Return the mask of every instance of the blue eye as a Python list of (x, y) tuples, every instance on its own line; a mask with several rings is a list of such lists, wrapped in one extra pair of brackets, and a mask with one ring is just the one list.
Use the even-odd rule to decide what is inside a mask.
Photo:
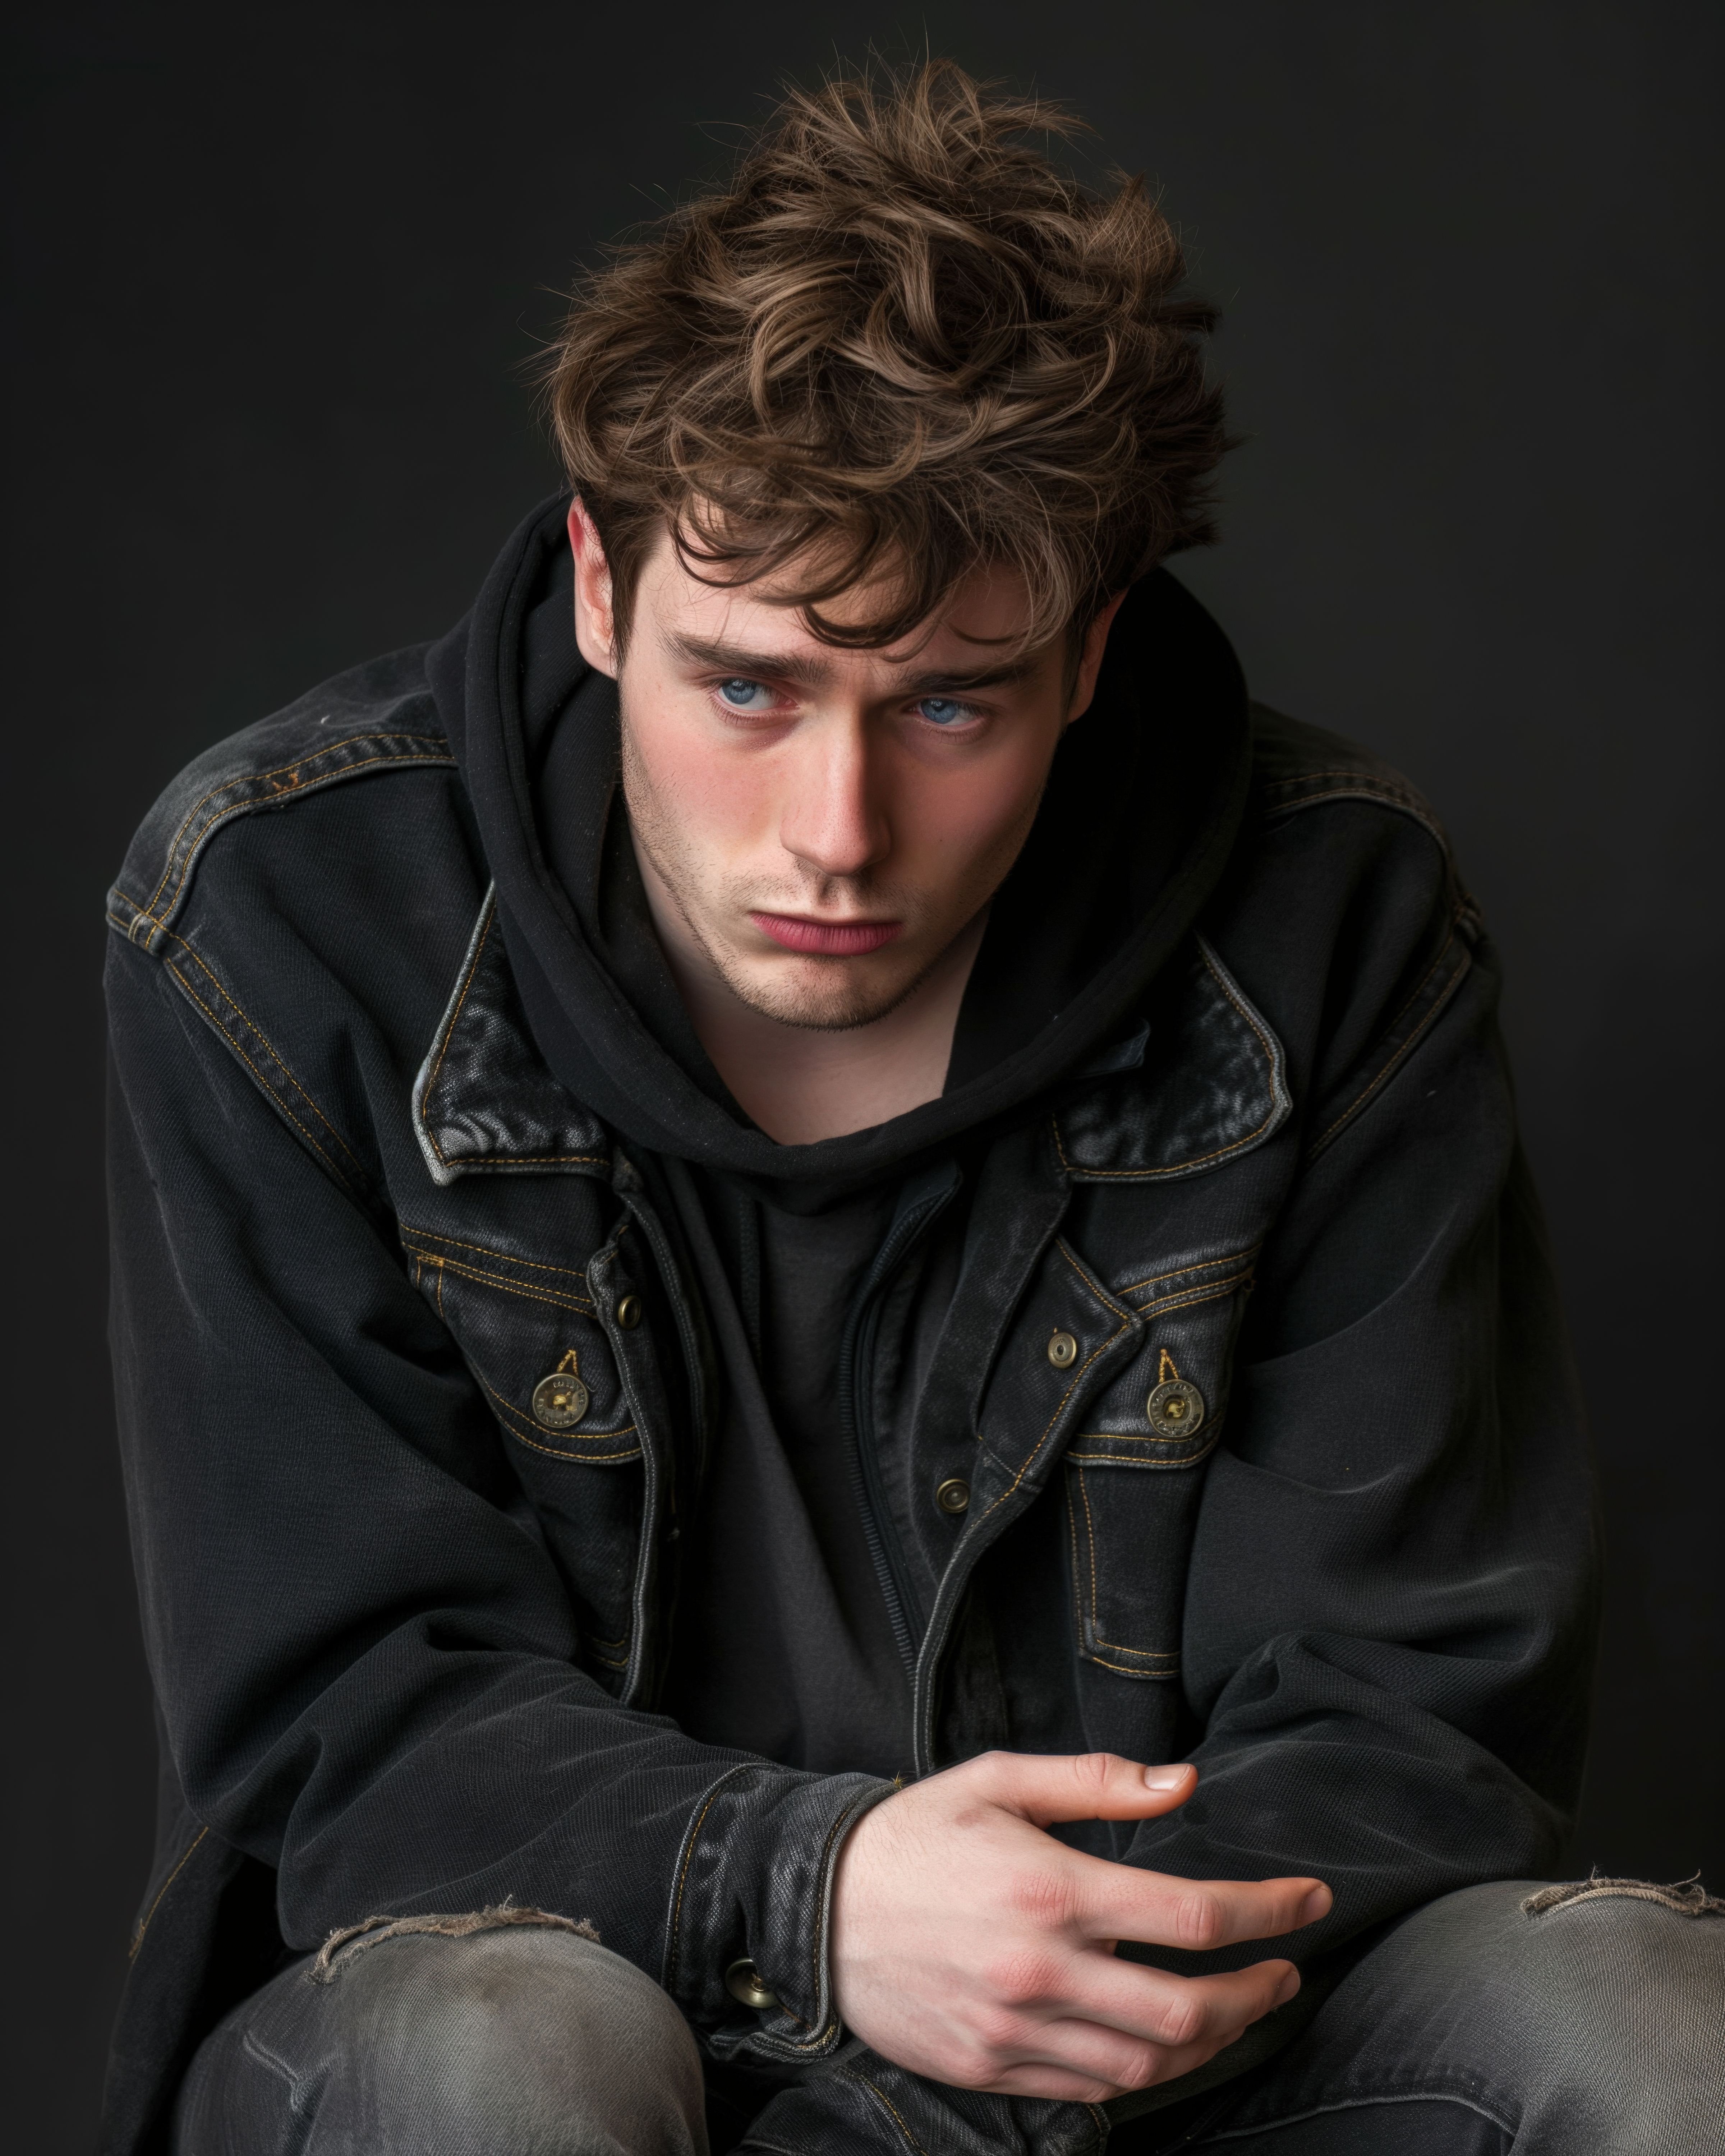
[(952, 699), (939, 696), (930, 696), (921, 700), (916, 707), (920, 716), (938, 726), (948, 726), (973, 716), (971, 706)]
[(760, 711), (771, 703), (771, 692), (761, 683), (742, 677), (732, 677), (718, 684), (718, 692), (730, 707), (741, 711)]

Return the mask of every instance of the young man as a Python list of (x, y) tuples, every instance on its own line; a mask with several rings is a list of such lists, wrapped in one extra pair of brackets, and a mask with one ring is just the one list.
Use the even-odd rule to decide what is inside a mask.
[(724, 192), (679, 211), (582, 295), (549, 377), (572, 492), (524, 523), (450, 635), (345, 675), (201, 759), (146, 822), (113, 895), (115, 1339), (146, 1628), (165, 1730), (162, 1831), (116, 2047), (108, 2148), (131, 2151), (951, 2151), (1052, 2156), (1116, 2144), (1450, 2152), (1697, 2148), (1723, 1928), (1658, 1899), (1529, 1886), (1557, 1861), (1579, 1764), (1593, 1598), (1589, 1499), (1571, 1375), (1494, 1027), (1495, 965), (1430, 812), (1366, 752), (1249, 705), (1226, 641), (1159, 562), (1208, 536), (1203, 490), (1225, 443), (1171, 230), (1135, 187), (1089, 198), (1024, 142), (1040, 116), (937, 65), (883, 92), (852, 82), (791, 100)]

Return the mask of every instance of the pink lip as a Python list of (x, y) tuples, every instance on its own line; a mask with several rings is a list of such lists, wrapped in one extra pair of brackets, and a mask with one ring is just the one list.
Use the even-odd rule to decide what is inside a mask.
[(872, 952), (898, 937), (901, 932), (901, 922), (829, 923), (803, 917), (752, 911), (750, 919), (762, 932), (788, 950), (809, 954), (854, 956)]

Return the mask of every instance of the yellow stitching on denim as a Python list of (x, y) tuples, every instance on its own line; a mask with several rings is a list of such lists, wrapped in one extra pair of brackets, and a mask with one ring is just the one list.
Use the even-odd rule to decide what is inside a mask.
[[(603, 1455), (578, 1454), (547, 1446), (511, 1430), (507, 1432), (515, 1440), (542, 1454), (567, 1464), (608, 1465), (626, 1462), (643, 1456), (642, 1449), (639, 1445), (633, 1448)], [(632, 1435), (635, 1426), (629, 1425), (625, 1430), (599, 1434), (608, 1436)]]
[(1214, 1270), (1219, 1267), (1249, 1262), (1256, 1255), (1262, 1245), (1262, 1238), (1242, 1250), (1211, 1260), (1194, 1262), (1127, 1285), (1118, 1291), (1122, 1295), (1132, 1294), (1142, 1289), (1155, 1286), (1163, 1281), (1179, 1277), (1185, 1274)]
[(455, 1248), (467, 1250), (496, 1259), (501, 1263), (528, 1269), (562, 1273), (585, 1281), (585, 1268), (568, 1268), (518, 1258), (495, 1248), (442, 1235), (417, 1226), (399, 1224), (404, 1241), (408, 1234), (430, 1242), (445, 1244)]
[[(1051, 1117), (1056, 1149), (1064, 1168), (1096, 1179), (1111, 1181), (1165, 1177), (1218, 1160), (1257, 1141), (1276, 1118), (1276, 1105), (1273, 1098), (1268, 1116), (1251, 1132), (1225, 1146), (1165, 1167), (1136, 1169), (1074, 1169), (1065, 1147), (1057, 1116)], [(1219, 988), (1257, 1036), (1272, 1073), (1277, 1060), (1271, 1035), (1219, 972), (1206, 948), (1200, 943), (1199, 954)]]
[(128, 1960), (134, 1960), (141, 1948), (146, 1932), (164, 1897), (210, 1831), (208, 1826), (203, 1826), (187, 1848), (155, 1897), (149, 1909), (138, 1923), (128, 1951)]
[[(641, 1445), (600, 1455), (549, 1446), (506, 1425), (506, 1433), (521, 1442), (553, 1458), (575, 1464), (610, 1464), (641, 1456)], [(637, 1426), (632, 1424), (617, 1429), (592, 1432), (574, 1441), (587, 1445), (604, 1440), (639, 1435)], [(480, 1382), (496, 1403), (516, 1420), (524, 1422), (527, 1419), (481, 1375)]]
[(190, 1000), (204, 1012), (213, 1026), (251, 1071), (261, 1091), (302, 1136), (308, 1146), (325, 1162), (344, 1188), (350, 1188), (349, 1178), (339, 1162), (329, 1154), (313, 1132), (302, 1122), (270, 1084), (268, 1078), (239, 1043), (234, 1040), (222, 1022), (220, 1014), (206, 1004), (177, 967), (169, 962), (165, 968)]
[(421, 1253), (435, 1266), (497, 1291), (540, 1301), (555, 1307), (596, 1316), (595, 1306), (589, 1301), (559, 1296), (462, 1265), (457, 1260), (431, 1253)]
[[(1075, 1614), (1077, 1620), (1081, 1645), (1082, 1641), (1084, 1625), (1081, 1566), (1076, 1511), (1072, 1495), (1072, 1482), (1076, 1479), (1081, 1495), (1082, 1485), (1081, 1471), (1075, 1467), (1074, 1475), (1067, 1478), (1067, 1507), (1072, 1555)], [(1094, 1568), (1092, 1552), (1091, 1572), (1093, 1578)]]
[[(145, 916), (157, 928), (166, 928), (165, 915), (173, 909), (205, 837), (230, 811), (225, 807), (213, 812), (186, 844), (174, 888), (159, 912), (157, 909), (185, 831), (177, 834), (162, 876)], [(398, 765), (429, 763), (446, 767), (454, 761), (449, 755), (434, 756), (397, 755), (363, 757), (316, 775), (303, 789), (312, 790), (329, 779), (343, 778), (372, 764), (386, 762)], [(228, 783), (230, 786), (253, 783), (259, 778), (274, 778), (274, 774), (257, 774)], [(243, 806), (234, 813), (244, 813)]]
[(1158, 1300), (1148, 1299), (1139, 1309), (1139, 1314), (1153, 1322), (1173, 1312), (1191, 1309), (1211, 1300), (1224, 1299), (1243, 1286), (1249, 1286), (1255, 1277), (1250, 1270), (1221, 1282), (1209, 1284)]
[[(1114, 1464), (1126, 1466), (1137, 1471), (1177, 1472), (1198, 1464), (1214, 1448), (1214, 1440), (1207, 1440), (1202, 1450), (1188, 1458), (1175, 1460), (1148, 1460), (1122, 1455), (1100, 1453), (1071, 1454), (1068, 1455), (1072, 1465)], [(1121, 1443), (1165, 1444), (1174, 1440), (1149, 1439), (1139, 1440), (1128, 1435), (1117, 1433), (1089, 1433), (1073, 1441), (1075, 1445), (1104, 1436)]]
[[(157, 905), (172, 871), (175, 858), (194, 819), (205, 803), (236, 788), (266, 781), (273, 782), (282, 771), (296, 772), (307, 763), (331, 759), (345, 748), (363, 741), (435, 742), (444, 737), (408, 733), (362, 733), (323, 745), (294, 765), (283, 765), (268, 772), (240, 774), (206, 792), (187, 811), (168, 846), (162, 876), (145, 911), (154, 920)], [(344, 772), (362, 768), (372, 762), (389, 761), (454, 762), (444, 742), (445, 755), (436, 758), (372, 757), (339, 767)], [(205, 820), (190, 849), (193, 852), (209, 828), (226, 811), (218, 809)], [(181, 875), (175, 885), (176, 897), (189, 862), (182, 864)]]
[(1086, 1534), (1090, 1553), (1090, 1633), (1096, 1644), (1116, 1652), (1151, 1660), (1178, 1660), (1178, 1655), (1169, 1650), (1140, 1650), (1103, 1639), (1100, 1632), (1096, 1605), (1097, 1575), (1097, 1540), (1083, 1464), (1074, 1462), (1074, 1469), (1086, 1515)]
[(681, 1905), (687, 1873), (705, 1818), (726, 1784), (744, 1770), (735, 1767), (721, 1778), (707, 1794), (685, 1840), (680, 1866), (671, 1918), (666, 1963), (667, 1976), (666, 1989), (670, 1991), (675, 1972), (678, 1951)]
[(1093, 1274), (1078, 1260), (1064, 1239), (1057, 1239), (1055, 1247), (1058, 1253), (1077, 1275), (1085, 1286), (1117, 1316), (1124, 1318), (1135, 1314), (1117, 1301)]
[(434, 1252), (423, 1251), (403, 1240), (403, 1248), (428, 1263), (492, 1288), (552, 1304), (556, 1307), (596, 1316), (596, 1306), (589, 1299), (567, 1295), (559, 1296), (552, 1290), (535, 1288), (498, 1274), (464, 1265), (459, 1260)]
[[(1158, 1677), (1178, 1675), (1178, 1653), (1170, 1653), (1166, 1658), (1176, 1666), (1167, 1671), (1147, 1671), (1106, 1660), (1103, 1656), (1093, 1655), (1088, 1657), (1098, 1666), (1111, 1670), (1117, 1673), (1141, 1676), (1147, 1675)], [(1137, 1653), (1140, 1650), (1128, 1649), (1117, 1649), (1119, 1652)]]
[(928, 2156), (928, 2153), (916, 2139), (901, 2113), (886, 2096), (875, 2084), (848, 2066), (837, 2069), (844, 2076), (866, 2088), (891, 2114), (908, 2148), (917, 2156)]
[(161, 931), (187, 952), (224, 999), (256, 1036), (273, 1060), (341, 1147), (362, 1178), (366, 1177), (363, 1165), (351, 1147), (263, 1031), (193, 946), (173, 932), (164, 928)]
[[(1310, 1162), (1383, 1086), (1445, 1008), (1471, 968), (1471, 961), (1455, 968), (1425, 1015), (1367, 1086), (1348, 1107), (1307, 1148), (1306, 1159)], [(1453, 932), (1413, 997), (1403, 1006), (1398, 1019), (1418, 1000), (1455, 941)], [(1385, 1033), (1394, 1033), (1394, 1022)]]
[[(811, 1994), (818, 2006), (821, 1995), (820, 1970), (824, 1948), (824, 1928), (829, 1895), (824, 1894), (817, 1911), (814, 1935), (811, 1946)], [(834, 1842), (848, 1821), (857, 1810), (860, 1800), (853, 1800), (834, 1821), (822, 1850), (819, 1876), (824, 1877), (828, 1860)], [(808, 2026), (793, 2014), (789, 2016), (802, 2026)]]
[(1101, 1300), (1122, 1317), (1123, 1322), (1109, 1338), (1093, 1351), (1073, 1376), (1040, 1438), (1008, 1486), (987, 1509), (990, 1513), (1013, 1496), (1043, 1450), (1067, 1404), (1094, 1363), (1116, 1343), (1128, 1329), (1132, 1314), (1115, 1303), (1076, 1260), (1062, 1240), (1055, 1246)]

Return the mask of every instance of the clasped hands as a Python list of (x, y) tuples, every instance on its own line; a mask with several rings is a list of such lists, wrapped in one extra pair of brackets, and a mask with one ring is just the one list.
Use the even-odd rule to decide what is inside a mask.
[(887, 2059), (937, 2082), (1001, 2094), (1097, 2102), (1191, 2071), (1299, 1989), (1293, 1964), (1272, 1958), (1231, 1973), (1184, 1977), (1116, 1958), (1121, 1940), (1196, 1950), (1279, 1935), (1321, 1918), (1331, 1907), (1330, 1889), (1313, 1877), (1252, 1881), (1190, 1881), (1073, 1852), (1045, 1830), (1056, 1821), (1153, 1819), (1178, 1808), (1198, 1787), (1192, 1766), (1147, 1766), (1105, 1753), (1062, 1758), (993, 1752), (914, 1784), (873, 1807), (848, 1836), (834, 1886), (832, 1957), (838, 2012), (847, 2028)]

